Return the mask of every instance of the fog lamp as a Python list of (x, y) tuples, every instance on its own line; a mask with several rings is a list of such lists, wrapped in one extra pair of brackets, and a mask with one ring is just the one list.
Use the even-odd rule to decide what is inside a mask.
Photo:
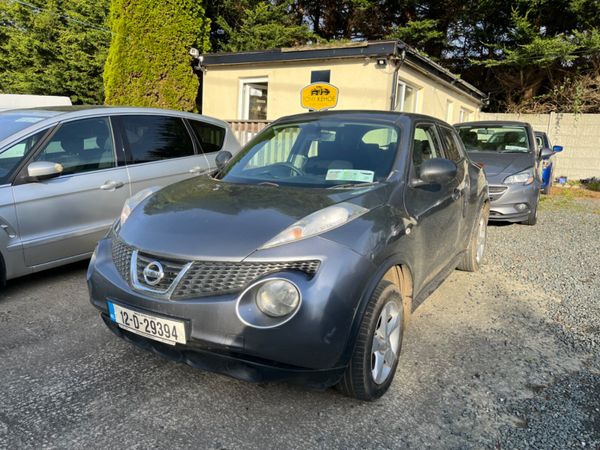
[(256, 303), (261, 312), (271, 317), (281, 317), (289, 314), (296, 310), (300, 302), (300, 295), (295, 285), (287, 280), (278, 279), (267, 281), (262, 284), (256, 292)]
[(520, 204), (516, 204), (515, 207), (519, 212), (526, 211), (524, 210), (528, 209), (528, 205), (525, 203), (518, 203)]

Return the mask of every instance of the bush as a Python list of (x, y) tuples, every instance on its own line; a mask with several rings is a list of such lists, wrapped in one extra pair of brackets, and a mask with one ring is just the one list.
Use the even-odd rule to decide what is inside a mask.
[(198, 88), (198, 81), (191, 68), (188, 56), (189, 47), (194, 46), (204, 53), (209, 47), (209, 29), (210, 21), (204, 16), (205, 12), (200, 1), (190, 0), (180, 0), (176, 2), (165, 2), (157, 0), (111, 0), (109, 23), (113, 35), (104, 71), (105, 103), (111, 105), (121, 105), (168, 108), (192, 111), (197, 109), (196, 100)]

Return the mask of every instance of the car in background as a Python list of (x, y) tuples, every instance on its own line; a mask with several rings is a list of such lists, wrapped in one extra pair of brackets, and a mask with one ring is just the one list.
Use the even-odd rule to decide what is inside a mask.
[(217, 156), (221, 169), (216, 176), (186, 180), (129, 201), (111, 233), (99, 243), (87, 274), (91, 303), (100, 310), (103, 321), (117, 336), (168, 358), (249, 381), (295, 380), (318, 388), (337, 384), (346, 395), (370, 401), (384, 394), (394, 377), (408, 316), (455, 267), (475, 272), (483, 261), (486, 239), (488, 204), (487, 184), (482, 170), (468, 159), (458, 135), (450, 125), (428, 116), (372, 111), (335, 111), (290, 116), (272, 123), (234, 157), (224, 151)]
[(215, 167), (215, 154), (223, 149), (236, 153), (240, 148), (228, 125), (222, 121), (194, 114), (156, 109), (96, 107), (44, 107), (0, 112), (0, 275), (1, 281), (87, 258), (91, 255), (97, 241), (104, 236), (118, 215), (126, 199), (151, 186), (162, 186), (205, 173)]
[[(552, 155), (550, 157), (542, 160), (541, 179), (542, 179), (541, 190), (543, 194), (549, 194), (554, 178), (554, 159)], [(551, 146), (549, 138), (545, 132), (535, 131), (535, 135), (536, 143), (540, 151), (543, 149), (551, 149), (554, 154), (563, 151), (563, 147), (558, 145)]]
[(480, 121), (456, 124), (455, 127), (461, 138), (471, 159), (484, 169), (489, 184), (490, 208), (490, 221), (519, 222), (533, 226), (537, 221), (537, 216), (541, 184), (540, 165), (542, 159), (551, 156), (551, 149), (538, 149), (533, 130), (530, 124), (522, 122), (498, 121)]

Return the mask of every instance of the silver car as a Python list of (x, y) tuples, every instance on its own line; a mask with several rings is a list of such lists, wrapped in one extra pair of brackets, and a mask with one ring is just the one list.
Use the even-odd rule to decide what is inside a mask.
[(120, 212), (126, 199), (149, 187), (163, 186), (208, 172), (215, 167), (215, 156), (220, 149), (236, 154), (239, 150), (239, 145), (228, 124), (219, 120), (195, 114), (155, 109), (95, 107), (53, 107), (40, 109), (0, 111), (0, 223), (1, 281), (87, 258), (91, 255), (97, 241), (103, 237)]

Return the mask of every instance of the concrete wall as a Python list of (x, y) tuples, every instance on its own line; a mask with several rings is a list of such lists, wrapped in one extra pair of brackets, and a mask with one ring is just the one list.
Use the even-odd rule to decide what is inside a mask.
[(556, 168), (554, 172), (555, 176), (566, 176), (571, 180), (578, 180), (582, 178), (600, 177), (600, 114), (559, 114), (555, 113), (545, 114), (512, 114), (480, 113), (481, 120), (516, 120), (530, 123), (538, 131), (543, 131), (547, 133), (552, 145), (563, 145), (564, 151), (556, 155)]
[[(375, 60), (366, 60), (362, 58), (349, 58), (317, 61), (281, 62), (266, 64), (209, 66), (203, 77), (203, 114), (226, 120), (234, 120), (241, 119), (241, 82), (250, 79), (266, 77), (268, 81), (267, 120), (274, 120), (285, 115), (307, 112), (300, 106), (300, 90), (310, 83), (311, 70), (331, 70), (330, 83), (339, 88), (338, 104), (335, 110), (350, 109), (390, 110), (394, 68), (389, 64), (383, 67), (378, 67)], [(398, 78), (418, 88), (416, 107), (416, 112), (431, 115), (453, 123), (459, 121), (460, 108), (464, 108), (472, 113), (468, 120), (478, 119), (479, 107), (477, 100), (463, 93), (459, 89), (405, 64), (399, 69)]]

